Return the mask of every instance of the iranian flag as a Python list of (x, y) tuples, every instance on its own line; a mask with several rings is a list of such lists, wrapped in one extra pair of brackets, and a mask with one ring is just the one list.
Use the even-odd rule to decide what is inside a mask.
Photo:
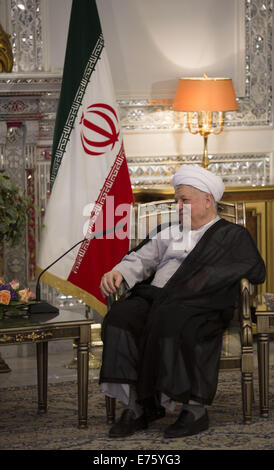
[(56, 118), (51, 167), (51, 194), (47, 205), (38, 261), (38, 273), (82, 239), (87, 238), (42, 275), (41, 281), (53, 286), (62, 292), (82, 300), (104, 316), (106, 310), (106, 300), (102, 297), (99, 287), (102, 275), (113, 267), (129, 249), (128, 226), (131, 205), (133, 197), (119, 122), (113, 85), (95, 0), (74, 0), (72, 6), (60, 99)]

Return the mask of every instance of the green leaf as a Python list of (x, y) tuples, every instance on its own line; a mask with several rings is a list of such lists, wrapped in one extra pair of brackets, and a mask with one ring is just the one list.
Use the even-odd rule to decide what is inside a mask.
[(27, 217), (29, 216), (29, 211), (28, 209), (32, 203), (31, 197), (21, 192), (20, 188), (12, 183), (7, 175), (2, 171), (0, 171), (0, 240), (8, 241), (13, 246), (18, 245), (25, 230)]
[(7, 225), (4, 221), (0, 221), (0, 233), (5, 234), (3, 233), (7, 233), (9, 226), (8, 228), (8, 223)]

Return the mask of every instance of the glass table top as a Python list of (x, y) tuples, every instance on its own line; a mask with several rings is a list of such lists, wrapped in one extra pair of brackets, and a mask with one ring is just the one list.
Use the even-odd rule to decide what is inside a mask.
[(0, 319), (0, 331), (4, 329), (17, 328), (24, 328), (36, 326), (48, 325), (56, 323), (65, 323), (77, 321), (88, 321), (91, 323), (93, 320), (92, 313), (75, 312), (75, 311), (60, 309), (58, 313), (40, 313), (26, 314), (26, 317), (22, 314), (19, 316), (8, 316)]

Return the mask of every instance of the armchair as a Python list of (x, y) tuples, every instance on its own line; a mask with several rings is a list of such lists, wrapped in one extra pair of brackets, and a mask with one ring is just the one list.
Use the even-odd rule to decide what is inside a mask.
[[(252, 287), (247, 279), (242, 279), (239, 288), (239, 304), (234, 313), (234, 317), (229, 327), (224, 333), (223, 337), (222, 350), (219, 368), (225, 371), (233, 369), (239, 369), (241, 376), (243, 421), (246, 425), (251, 422), (252, 415), (253, 383), (253, 348), (252, 325), (250, 303), (250, 295), (252, 291)], [(175, 200), (164, 200), (145, 203), (137, 203), (133, 208), (133, 225), (136, 231), (136, 237), (131, 240), (131, 248), (140, 243), (151, 230), (161, 223), (172, 223), (175, 219), (176, 215)], [(245, 206), (243, 202), (231, 203), (221, 201), (218, 205), (218, 212), (221, 217), (233, 223), (240, 224), (245, 226), (246, 222), (245, 211)], [(115, 398), (106, 397), (106, 406), (107, 422), (112, 423), (115, 419)], [(108, 306), (125, 295), (126, 291), (125, 285), (122, 283), (117, 292), (108, 298)]]

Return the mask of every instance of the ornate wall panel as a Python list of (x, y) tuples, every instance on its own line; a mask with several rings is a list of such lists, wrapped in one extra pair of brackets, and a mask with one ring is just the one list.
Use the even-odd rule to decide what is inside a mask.
[[(225, 124), (227, 127), (246, 126), (267, 126), (272, 125), (272, 7), (272, 0), (245, 0), (245, 40), (246, 44), (245, 63), (245, 95), (238, 98), (239, 107), (239, 111), (235, 112), (226, 113), (226, 120)], [(186, 118), (185, 113), (173, 113), (170, 100), (141, 100), (133, 99), (119, 101), (122, 123), (125, 130), (132, 130), (177, 129), (186, 127)]]
[[(272, 124), (272, 0), (245, 0), (245, 16), (244, 20), (245, 34), (245, 95), (238, 98), (239, 104), (239, 112), (226, 113), (226, 126), (268, 126)], [(56, 91), (60, 90), (61, 74), (45, 72), (45, 45), (42, 40), (43, 36), (41, 16), (41, 6), (45, 0), (6, 0), (6, 4), (10, 6), (10, 16), (11, 38), (14, 55), (14, 72), (11, 77), (8, 73), (0, 75), (0, 90), (7, 93), (26, 91), (33, 93), (37, 91)], [(124, 130), (140, 130), (167, 129), (172, 130), (184, 127), (184, 113), (173, 113), (170, 100), (151, 100), (147, 99), (139, 100), (133, 98), (129, 100), (119, 100), (121, 122)], [(6, 107), (12, 104), (6, 102)]]
[(24, 72), (43, 71), (43, 50), (42, 29), (41, 24), (42, 20), (41, 15), (41, 0), (20, 0), (20, 2), (14, 0), (10, 0), (10, 6), (11, 38), (11, 42), (14, 55), (14, 63), (13, 72)]

